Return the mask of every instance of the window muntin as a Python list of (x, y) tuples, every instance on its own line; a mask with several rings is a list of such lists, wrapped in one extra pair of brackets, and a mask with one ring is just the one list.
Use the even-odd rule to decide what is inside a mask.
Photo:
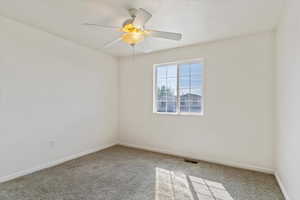
[(204, 68), (203, 62), (199, 60), (194, 61), (175, 63), (170, 64), (158, 65), (155, 66), (154, 81), (155, 79), (155, 93), (154, 112), (159, 113), (186, 114), (203, 114), (203, 66)]

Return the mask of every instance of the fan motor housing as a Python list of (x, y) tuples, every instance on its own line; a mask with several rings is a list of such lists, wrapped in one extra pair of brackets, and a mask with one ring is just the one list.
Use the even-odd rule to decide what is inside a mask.
[(136, 14), (138, 10), (135, 8), (130, 8), (129, 10), (128, 8), (129, 15), (133, 18), (137, 17), (136, 16)]
[(132, 24), (134, 20), (135, 19), (129, 19), (125, 20), (125, 21), (122, 26), (124, 27), (125, 26), (128, 24)]

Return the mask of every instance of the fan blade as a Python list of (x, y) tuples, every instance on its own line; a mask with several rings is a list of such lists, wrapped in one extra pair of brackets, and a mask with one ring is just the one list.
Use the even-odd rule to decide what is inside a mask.
[(139, 9), (138, 9), (135, 17), (133, 23), (133, 25), (139, 28), (143, 28), (144, 25), (149, 21), (152, 16), (149, 12), (141, 8)]
[(118, 38), (105, 44), (103, 48), (108, 48), (122, 40), (121, 36), (120, 38)]
[(120, 27), (111, 26), (103, 25), (96, 24), (90, 23), (84, 23), (81, 25), (91, 26), (95, 26), (106, 29), (120, 30)]
[(155, 37), (163, 38), (165, 39), (176, 40), (178, 41), (182, 39), (182, 34), (179, 33), (167, 32), (152, 30), (146, 30), (148, 31), (150, 36)]
[(151, 38), (147, 37), (146, 37), (143, 42), (137, 44), (135, 47), (137, 51), (138, 52), (149, 53), (153, 51), (151, 47), (149, 39)]

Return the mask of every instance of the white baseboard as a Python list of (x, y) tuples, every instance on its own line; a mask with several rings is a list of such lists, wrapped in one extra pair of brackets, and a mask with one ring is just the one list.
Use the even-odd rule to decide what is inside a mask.
[(246, 164), (237, 162), (220, 160), (216, 160), (208, 158), (201, 158), (191, 157), (191, 155), (187, 155), (186, 153), (177, 152), (173, 152), (166, 150), (159, 149), (151, 147), (142, 146), (142, 145), (131, 144), (124, 142), (120, 142), (119, 144), (123, 146), (125, 146), (139, 149), (146, 150), (154, 152), (160, 153), (177, 156), (190, 158), (193, 159), (200, 160), (213, 163), (224, 165), (228, 166), (233, 167), (244, 169), (261, 172), (270, 174), (274, 174), (274, 169), (272, 169), (256, 166)]
[(285, 200), (292, 200), (289, 196), (285, 187), (278, 173), (279, 172), (275, 172), (275, 176), (281, 190), (285, 198)]
[(58, 159), (60, 160), (51, 161), (47, 163), (37, 166), (33, 168), (20, 171), (6, 176), (0, 177), (0, 183), (4, 182), (20, 177), (36, 172), (41, 170), (55, 166), (71, 160), (99, 151), (115, 145), (119, 143), (112, 143), (110, 144), (104, 145), (81, 152), (74, 154), (71, 155), (64, 158)]

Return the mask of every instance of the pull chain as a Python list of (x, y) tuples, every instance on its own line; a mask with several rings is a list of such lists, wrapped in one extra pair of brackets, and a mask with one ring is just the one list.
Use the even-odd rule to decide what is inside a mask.
[(131, 44), (132, 48), (132, 62), (134, 63), (136, 51), (135, 50), (135, 44)]

